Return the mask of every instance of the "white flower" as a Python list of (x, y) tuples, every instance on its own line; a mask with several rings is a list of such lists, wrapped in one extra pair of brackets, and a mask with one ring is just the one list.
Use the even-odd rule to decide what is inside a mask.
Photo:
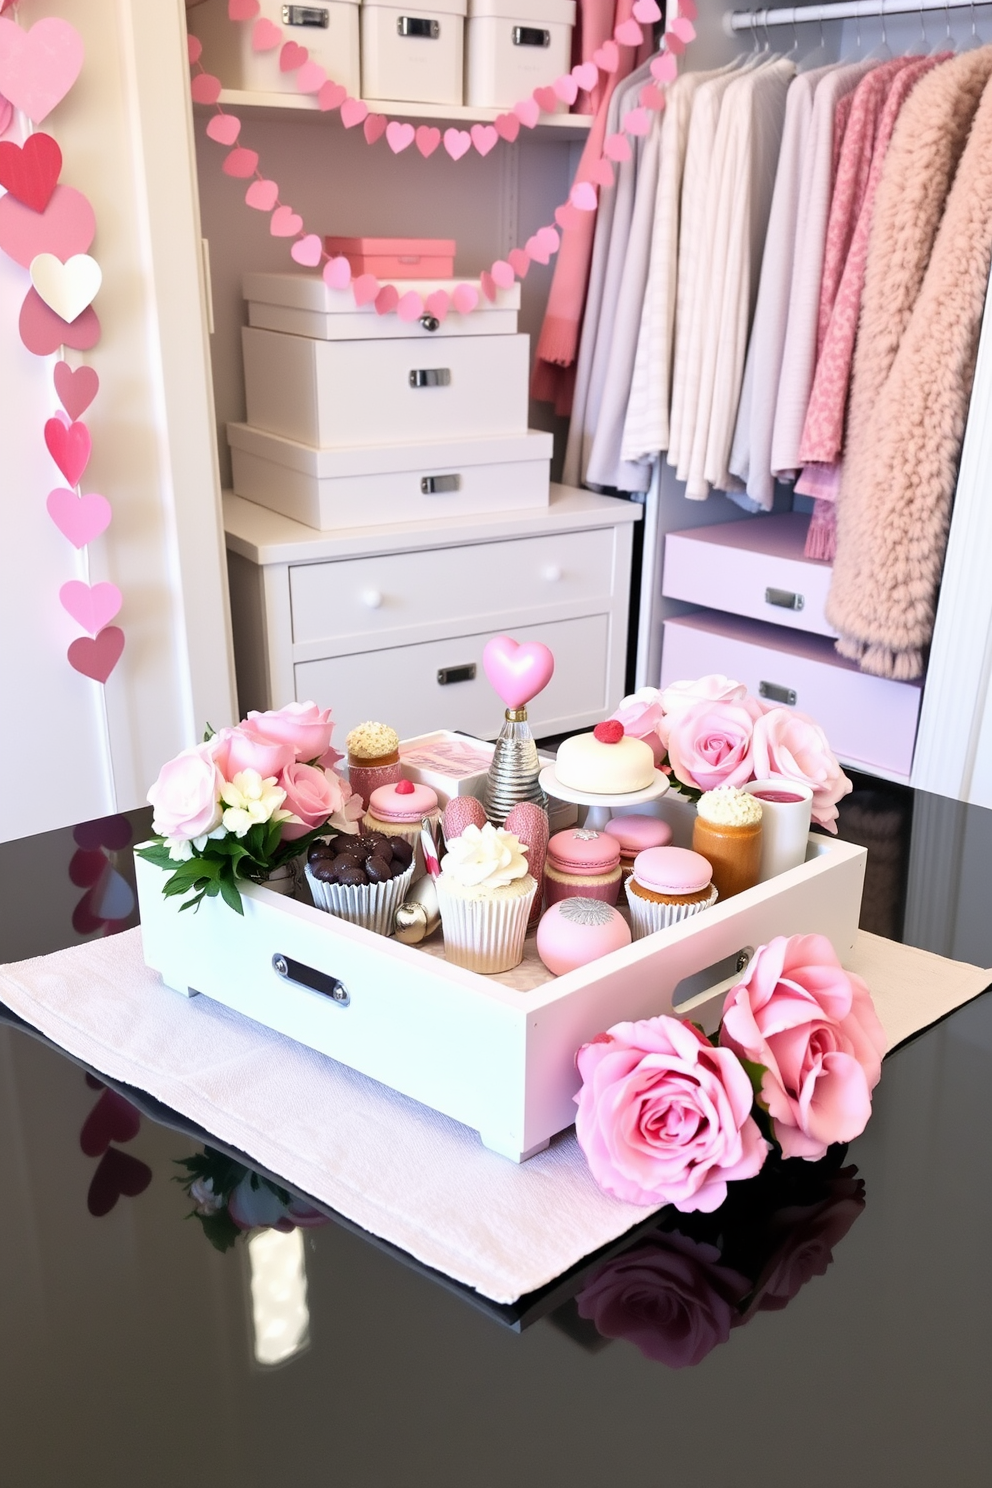
[(221, 791), (221, 798), (227, 808), (223, 814), (223, 827), (237, 838), (243, 838), (253, 825), (270, 821), (296, 820), (291, 812), (280, 809), (287, 793), (277, 785), (275, 776), (263, 779), (256, 770), (248, 769), (236, 773), (232, 781), (225, 783)]
[(196, 1212), (202, 1215), (210, 1215), (217, 1212), (224, 1207), (224, 1200), (215, 1194), (212, 1184), (212, 1180), (208, 1178), (198, 1178), (190, 1185), (189, 1194), (196, 1207)]

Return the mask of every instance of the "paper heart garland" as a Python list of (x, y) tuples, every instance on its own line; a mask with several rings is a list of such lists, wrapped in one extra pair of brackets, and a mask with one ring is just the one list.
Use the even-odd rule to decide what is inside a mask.
[(347, 97), (340, 107), (341, 119), (345, 128), (352, 128), (364, 121), (369, 112), (367, 104), (362, 101)]
[(299, 69), (296, 79), (296, 85), (299, 92), (305, 95), (318, 93), (328, 79), (327, 71), (312, 59), (305, 62)]
[(499, 137), (509, 143), (513, 143), (517, 139), (521, 125), (520, 119), (512, 113), (499, 114), (494, 122), (494, 127)]
[(108, 860), (105, 854), (100, 851), (77, 849), (69, 863), (68, 876), (74, 886), (84, 888), (91, 887), (97, 883), (108, 867)]
[(63, 261), (74, 255), (87, 252), (95, 238), (96, 224), (91, 204), (82, 193), (68, 186), (57, 185), (44, 210), (39, 212), (20, 202), (10, 192), (0, 199), (0, 248), (24, 268), (29, 268), (32, 260), (40, 253), (51, 253)]
[(294, 237), (300, 233), (303, 225), (302, 218), (287, 205), (277, 207), (270, 220), (270, 234), (275, 237)]
[(28, 137), (23, 146), (10, 142), (0, 142), (0, 184), (20, 202), (36, 213), (44, 212), (57, 185), (62, 166), (62, 153), (56, 141), (48, 134), (39, 132)]
[(280, 52), (279, 63), (280, 71), (284, 73), (297, 70), (306, 62), (309, 56), (308, 49), (291, 40), (284, 43)]
[(213, 75), (201, 71), (191, 82), (191, 95), (194, 102), (202, 104), (216, 104), (222, 90), (220, 79)]
[(278, 200), (278, 186), (275, 181), (264, 179), (256, 179), (249, 187), (245, 197), (246, 204), (250, 207), (267, 213), (272, 210)]
[(441, 132), (438, 127), (422, 125), (416, 128), (415, 136), (416, 146), (420, 154), (425, 158), (429, 158), (441, 144)]
[(0, 17), (0, 93), (38, 125), (69, 92), (78, 77), (84, 58), (82, 37), (69, 22), (55, 17), (38, 20), (27, 32), (10, 19)]
[(111, 1212), (121, 1197), (138, 1197), (152, 1182), (152, 1170), (143, 1162), (131, 1155), (111, 1146), (101, 1158), (90, 1184), (87, 1196), (87, 1209), (93, 1217), (102, 1217)]
[(207, 136), (216, 142), (229, 146), (233, 145), (237, 139), (241, 128), (241, 121), (233, 114), (218, 113), (211, 118), (206, 127)]
[(351, 270), (349, 261), (342, 255), (329, 260), (323, 271), (324, 282), (332, 289), (341, 290), (347, 289), (351, 281)]
[(252, 33), (252, 49), (257, 52), (263, 52), (275, 49), (280, 43), (282, 39), (282, 33), (281, 28), (267, 18), (262, 18), (255, 22)]
[(75, 321), (95, 298), (102, 284), (102, 272), (96, 260), (85, 254), (74, 255), (64, 263), (51, 253), (41, 253), (32, 261), (29, 269), (33, 285), (39, 296), (60, 318), (68, 323)]
[(547, 646), (539, 642), (520, 643), (507, 635), (498, 635), (487, 643), (483, 651), (483, 665), (488, 679), (508, 709), (522, 708), (547, 686), (554, 672), (554, 655)]
[(444, 133), (443, 138), (444, 148), (451, 158), (456, 161), (462, 158), (471, 147), (472, 141), (470, 133), (450, 126)]
[(89, 493), (77, 497), (75, 492), (64, 487), (58, 487), (49, 494), (46, 504), (49, 515), (60, 532), (78, 549), (83, 548), (106, 530), (112, 519), (111, 505), (101, 494)]
[(363, 123), (363, 132), (368, 144), (374, 144), (386, 132), (388, 121), (385, 115), (373, 113), (367, 113)]
[(90, 306), (71, 323), (67, 323), (46, 305), (32, 287), (28, 292), (22, 305), (18, 325), (19, 333), (24, 346), (36, 356), (51, 356), (63, 347), (79, 350), (89, 350), (99, 342), (101, 331), (100, 323), (95, 311)]
[(77, 825), (73, 830), (73, 841), (82, 848), (93, 850), (104, 848), (110, 851), (121, 851), (133, 842), (133, 832), (128, 818), (122, 814), (114, 814)]
[(71, 666), (83, 675), (104, 684), (119, 661), (125, 646), (124, 632), (118, 626), (108, 626), (94, 638), (83, 636), (72, 642), (67, 651), (67, 657)]
[(85, 424), (77, 421), (66, 424), (58, 417), (48, 419), (44, 428), (45, 443), (52, 457), (69, 486), (76, 486), (85, 470), (90, 458), (92, 445), (89, 431)]
[(255, 174), (258, 164), (258, 156), (256, 151), (244, 147), (238, 146), (225, 157), (222, 167), (225, 174), (236, 179), (248, 179)]
[(291, 256), (295, 262), (307, 267), (315, 267), (320, 263), (323, 252), (323, 245), (319, 236), (315, 234), (309, 234), (293, 243), (291, 250)]
[(484, 157), (496, 146), (499, 140), (499, 135), (493, 125), (474, 124), (471, 128), (470, 133), (472, 143), (479, 154)]
[(424, 310), (424, 301), (419, 292), (409, 291), (399, 298), (396, 308), (396, 312), (399, 319), (405, 322), (412, 323), (418, 320)]
[(242, 21), (251, 19), (258, 15), (260, 8), (259, 0), (228, 0), (228, 16), (233, 21)]
[(387, 142), (390, 148), (395, 154), (399, 154), (413, 143), (416, 136), (416, 130), (412, 124), (394, 120), (389, 122), (385, 130)]
[(318, 106), (321, 110), (326, 112), (340, 108), (347, 97), (347, 91), (343, 86), (329, 80), (321, 86), (317, 96)]
[[(85, 1121), (80, 1133), (80, 1146), (84, 1154), (90, 1157), (100, 1157), (106, 1152), (112, 1142), (124, 1143), (133, 1140), (140, 1130), (140, 1113), (122, 1096), (110, 1089), (104, 1089)], [(102, 853), (98, 855), (105, 869), (108, 862)]]
[(78, 580), (72, 580), (61, 586), (59, 593), (60, 602), (68, 614), (83, 628), (95, 636), (118, 614), (123, 602), (121, 591), (116, 585), (107, 582), (90, 585)]

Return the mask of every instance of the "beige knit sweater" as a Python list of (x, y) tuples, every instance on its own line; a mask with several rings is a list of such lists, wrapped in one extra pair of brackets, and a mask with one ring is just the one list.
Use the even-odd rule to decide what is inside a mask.
[(837, 515), (837, 551), (826, 615), (841, 634), (836, 649), (873, 674), (907, 680), (921, 676), (931, 635), (992, 251), (992, 46), (965, 53), (937, 68), (917, 85), (900, 114), (883, 171), (873, 216), (853, 374), (845, 461)]

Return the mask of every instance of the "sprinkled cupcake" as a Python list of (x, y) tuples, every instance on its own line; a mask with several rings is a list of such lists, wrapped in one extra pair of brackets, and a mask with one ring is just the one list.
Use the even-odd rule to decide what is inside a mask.
[(394, 728), (382, 723), (367, 721), (352, 729), (345, 741), (348, 758), (349, 781), (353, 789), (361, 796), (363, 805), (367, 810), (372, 792), (378, 787), (394, 783), (403, 776), (399, 752), (399, 736)]

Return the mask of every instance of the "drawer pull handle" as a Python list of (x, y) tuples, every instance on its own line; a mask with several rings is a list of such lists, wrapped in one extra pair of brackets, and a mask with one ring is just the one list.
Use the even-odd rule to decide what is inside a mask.
[(546, 48), (550, 46), (550, 32), (544, 29), (520, 26), (513, 26), (512, 31), (512, 45), (517, 46), (539, 47)]
[(795, 706), (797, 699), (797, 694), (795, 690), (765, 681), (761, 681), (759, 685), (759, 697), (790, 706)]
[(774, 606), (797, 611), (804, 610), (804, 596), (798, 593), (772, 587), (766, 587), (765, 594), (765, 602)]
[(289, 4), (282, 7), (282, 20), (284, 25), (303, 27), (311, 27), (327, 29), (329, 25), (329, 8)]
[(447, 474), (449, 475), (423, 476), (420, 481), (420, 489), (422, 494), (429, 495), (458, 491), (461, 487), (461, 478), (459, 474)]
[(553, 564), (548, 564), (541, 571), (541, 575), (544, 580), (550, 583), (555, 583), (560, 581), (563, 576), (563, 571), (559, 565)]
[(451, 371), (447, 368), (412, 369), (409, 374), (409, 386), (415, 389), (429, 387), (448, 386), (451, 382)]
[(362, 602), (368, 609), (378, 609), (382, 607), (384, 597), (381, 591), (374, 589), (368, 589), (361, 592), (361, 598)]
[(444, 686), (462, 682), (475, 680), (477, 668), (475, 662), (465, 665), (442, 668), (437, 671), (437, 681), (439, 685)]
[(280, 977), (298, 984), (327, 997), (340, 1007), (347, 1007), (350, 1003), (350, 995), (343, 983), (331, 975), (307, 966), (277, 952), (272, 958), (272, 967)]
[(441, 323), (438, 317), (428, 312), (426, 312), (419, 317), (419, 323), (424, 330), (430, 333), (436, 332), (439, 328)]
[(440, 34), (440, 23), (436, 20), (421, 17), (401, 16), (397, 18), (397, 33), (402, 37), (437, 39)]

